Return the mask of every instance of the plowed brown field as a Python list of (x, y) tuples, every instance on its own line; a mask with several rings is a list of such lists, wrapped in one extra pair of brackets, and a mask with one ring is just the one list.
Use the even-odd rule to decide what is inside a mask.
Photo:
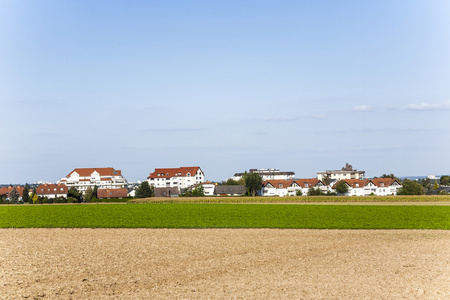
[(262, 229), (191, 229), (187, 230), (167, 229), (0, 229), (0, 299), (56, 299), (291, 299), (396, 299), (401, 298), (450, 299), (450, 232), (439, 230), (294, 230)]

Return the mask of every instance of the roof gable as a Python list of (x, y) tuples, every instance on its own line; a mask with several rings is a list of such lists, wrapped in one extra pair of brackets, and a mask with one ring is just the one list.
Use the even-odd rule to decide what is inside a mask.
[(299, 186), (303, 188), (307, 188), (317, 186), (324, 185), (321, 181), (315, 178), (307, 178), (305, 179), (298, 179), (294, 181), (299, 185)]
[(185, 177), (192, 176), (196, 175), (198, 171), (202, 172), (199, 166), (194, 166), (196, 167), (191, 167), (169, 168), (156, 168), (154, 172), (152, 173), (147, 177), (148, 179), (153, 178), (162, 178), (181, 177)]
[(99, 174), (101, 176), (121, 176), (121, 170), (115, 170), (115, 169), (111, 167), (106, 167), (108, 168), (77, 168), (67, 175), (66, 177), (71, 177), (73, 173), (75, 177), (77, 174), (81, 177), (89, 177), (95, 172)]

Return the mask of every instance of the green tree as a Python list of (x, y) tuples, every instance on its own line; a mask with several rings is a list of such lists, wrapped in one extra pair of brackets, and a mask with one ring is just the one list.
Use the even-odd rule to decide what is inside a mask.
[(35, 204), (34, 199), (37, 193), (37, 188), (35, 187), (32, 192), (29, 198), (29, 204), (34, 204), (34, 202)]
[(439, 185), (436, 180), (435, 180), (433, 188), (433, 190), (435, 190), (439, 188)]
[(30, 202), (30, 194), (29, 196), (30, 187), (27, 182), (27, 184), (25, 184), (25, 186), (23, 190), (22, 199), (23, 203), (28, 202), (26, 203)]
[(340, 181), (336, 184), (336, 188), (335, 189), (338, 194), (344, 194), (348, 193), (348, 186), (345, 181), (342, 180)]
[(239, 182), (231, 178), (229, 178), (225, 183), (225, 185), (239, 185)]
[(402, 183), (402, 188), (399, 189), (397, 193), (399, 195), (421, 195), (425, 194), (423, 185), (415, 181), (410, 181), (412, 180), (405, 179)]
[(86, 190), (84, 194), (84, 201), (87, 202), (91, 202), (91, 201), (93, 197), (93, 189), (89, 186)]
[(149, 184), (148, 181), (143, 181), (140, 186), (136, 189), (135, 197), (138, 198), (146, 198), (151, 197), (153, 196), (153, 192), (152, 189)]
[(319, 188), (315, 188), (311, 187), (308, 190), (308, 191), (307, 195), (310, 196), (319, 196), (324, 194)]
[(11, 204), (17, 204), (19, 200), (20, 195), (19, 194), (16, 189), (17, 188), (12, 188), (14, 189), (10, 192), (9, 196), (9, 200)]
[(94, 187), (92, 193), (92, 198), (90, 199), (94, 198), (98, 198), (98, 189), (97, 185), (94, 185)]
[(324, 176), (322, 180), (321, 180), (326, 186), (330, 185), (331, 181), (331, 179), (329, 175), (325, 175), (327, 176)]
[(442, 176), (441, 176), (440, 180), (440, 184), (446, 186), (450, 185), (450, 176), (446, 175)]
[[(75, 187), (71, 187), (68, 192), (68, 201), (69, 203), (77, 203), (81, 203), (83, 199), (83, 197), (82, 193), (78, 191)], [(69, 197), (70, 198), (70, 202), (69, 201)]]
[(389, 174), (384, 174), (379, 178), (388, 178), (397, 179), (393, 173)]
[(67, 199), (65, 197), (61, 196), (59, 197), (55, 197), (54, 199), (54, 203), (67, 203)]
[(31, 196), (32, 201), (29, 203), (37, 204), (41, 203), (40, 200), (40, 196), (39, 198), (36, 194), (32, 194), (32, 198)]
[(431, 180), (428, 178), (424, 179), (420, 179), (417, 183), (421, 185), (423, 188), (425, 193), (425, 191), (430, 191), (432, 188)]
[(245, 183), (245, 185), (248, 191), (251, 196), (256, 196), (257, 191), (261, 189), (262, 187), (262, 177), (257, 173), (249, 173), (245, 172), (243, 176)]
[(198, 197), (205, 196), (204, 192), (204, 188), (202, 184), (200, 184), (196, 186), (192, 192), (192, 196), (194, 197)]
[(296, 196), (302, 196), (303, 192), (302, 194), (302, 190), (296, 190)]

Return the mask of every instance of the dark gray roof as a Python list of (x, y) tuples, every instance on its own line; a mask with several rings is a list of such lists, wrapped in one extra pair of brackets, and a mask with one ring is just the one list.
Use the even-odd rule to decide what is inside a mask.
[(450, 187), (444, 187), (442, 186), (438, 188), (438, 189), (430, 191), (425, 194), (430, 195), (437, 195), (440, 191), (444, 191), (448, 193), (450, 193)]
[(214, 194), (218, 195), (223, 194), (232, 194), (236, 195), (237, 194), (242, 195), (246, 193), (246, 187), (242, 185), (224, 185), (222, 186), (216, 186), (215, 189)]
[(179, 195), (179, 192), (177, 187), (168, 187), (164, 188), (155, 188), (154, 191), (155, 197), (175, 197)]

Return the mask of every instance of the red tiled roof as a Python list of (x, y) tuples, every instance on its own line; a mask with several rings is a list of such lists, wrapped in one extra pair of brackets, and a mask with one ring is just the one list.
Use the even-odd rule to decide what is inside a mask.
[(339, 182), (342, 181), (346, 182), (350, 187), (355, 188), (361, 188), (365, 186), (365, 185), (369, 183), (369, 180), (365, 179), (362, 180), (358, 179), (344, 179), (337, 182), (333, 185), (333, 190)]
[(99, 199), (106, 198), (123, 198), (127, 197), (127, 189), (125, 188), (121, 188), (117, 189), (98, 189), (97, 192), (97, 196)]
[[(398, 180), (390, 178), (377, 178), (373, 179), (366, 179), (362, 180), (356, 179), (344, 179), (340, 181), (345, 181), (350, 187), (355, 188), (361, 188), (365, 186), (371, 182), (378, 187), (387, 187), (391, 185), (395, 182), (396, 182), (401, 185), (401, 184)], [(336, 182), (336, 184), (332, 187), (335, 188), (338, 182)]]
[(11, 191), (15, 188), (16, 190), (19, 194), (21, 196), (23, 195), (24, 187), (19, 186), (13, 187), (14, 186), (10, 186), (8, 187), (4, 187), (0, 188), (0, 195), (4, 195), (8, 194), (9, 195)]
[(273, 187), (278, 188), (286, 188), (290, 186), (294, 181), (295, 180), (265, 180), (267, 181), (263, 181), (263, 186), (264, 188), (267, 184), (271, 184)]
[(149, 174), (151, 175), (147, 177), (148, 179), (153, 178), (161, 178), (182, 177), (186, 177), (189, 172), (190, 176), (194, 176), (197, 172), (200, 167), (196, 166), (197, 167), (190, 167), (170, 168), (158, 168), (152, 173)]
[(76, 168), (65, 177), (70, 177), (72, 173), (76, 172), (77, 173), (78, 173), (80, 177), (86, 177), (91, 176), (91, 174), (95, 171), (97, 171), (100, 175), (101, 176), (120, 176), (121, 174), (121, 170), (115, 170), (115, 169), (111, 167), (106, 167), (108, 168)]
[(101, 178), (101, 181), (110, 181), (111, 180), (110, 176), (109, 178)]
[(38, 186), (36, 191), (37, 193), (37, 195), (46, 195), (63, 194), (67, 194), (68, 192), (68, 188), (66, 185), (62, 184), (43, 184)]
[(305, 179), (298, 179), (294, 181), (301, 187), (304, 188), (308, 188), (314, 186), (315, 186), (321, 181), (315, 178), (309, 178)]
[(394, 182), (398, 182), (396, 183), (401, 184), (396, 179), (388, 178), (376, 178), (369, 180), (378, 187), (384, 186), (383, 187), (392, 185)]

